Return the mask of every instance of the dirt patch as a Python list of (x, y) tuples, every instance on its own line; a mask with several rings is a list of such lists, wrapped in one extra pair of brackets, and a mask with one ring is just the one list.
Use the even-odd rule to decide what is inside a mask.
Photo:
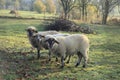
[[(0, 52), (0, 80), (17, 80), (15, 79), (20, 80), (25, 80), (29, 79), (27, 80), (31, 79), (33, 80), (40, 75), (46, 76), (50, 73), (54, 73), (59, 72), (62, 70), (55, 67), (57, 66), (57, 67), (59, 66), (61, 65), (54, 65), (53, 64), (55, 64), (55, 61), (54, 60), (50, 62), (48, 62), (48, 60), (47, 56), (43, 55), (42, 54), (39, 60), (37, 59), (35, 54), (34, 53), (26, 53), (26, 55), (22, 53), (12, 53)], [(34, 56), (32, 55), (34, 54)], [(52, 66), (51, 65), (52, 63)]]

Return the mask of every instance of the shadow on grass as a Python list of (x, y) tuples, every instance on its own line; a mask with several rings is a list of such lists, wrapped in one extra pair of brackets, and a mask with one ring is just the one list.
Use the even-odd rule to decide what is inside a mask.
[[(48, 62), (48, 58), (46, 56), (42, 55), (39, 60), (35, 58), (37, 57), (32, 55), (34, 54), (33, 53), (29, 53), (25, 55), (17, 53), (4, 53), (4, 59), (2, 60), (6, 60), (9, 66), (7, 69), (6, 75), (7, 74), (12, 73), (11, 76), (14, 74), (17, 74), (15, 75), (19, 78), (17, 79), (34, 79), (40, 75), (43, 76), (47, 76), (49, 74), (56, 73), (61, 71), (63, 70), (59, 68), (60, 65), (59, 64), (55, 65), (57, 63), (54, 61)], [(8, 79), (10, 79), (9, 77)]]
[[(57, 73), (65, 74), (70, 73), (77, 73), (78, 71), (83, 72), (85, 72), (80, 68), (75, 69), (73, 65), (74, 63), (72, 60), (70, 66), (66, 65), (64, 69), (60, 69), (59, 66), (60, 68), (60, 62), (55, 62), (55, 57), (54, 59), (53, 57), (51, 62), (48, 62), (48, 56), (47, 58), (48, 54), (46, 52), (42, 52), (41, 55), (40, 59), (38, 61), (37, 56), (35, 52), (29, 53), (31, 52), (18, 53), (14, 52), (16, 53), (10, 53), (2, 52), (4, 55), (4, 60), (6, 60), (9, 66), (10, 67), (7, 67), (8, 72), (6, 73), (8, 74), (12, 76), (12, 75), (16, 75), (18, 79), (18, 80), (21, 79), (33, 79), (33, 80), (39, 77), (40, 76), (42, 76), (44, 80), (46, 78), (50, 79), (48, 78), (53, 75), (57, 76)], [(100, 66), (102, 65), (108, 67), (108, 69), (111, 67), (105, 65), (118, 65), (118, 60), (120, 60), (119, 57), (118, 53), (120, 48), (120, 43), (116, 43), (110, 44), (106, 42), (106, 43), (98, 45), (91, 46), (92, 48), (93, 50), (93, 48), (98, 49), (102, 49), (99, 54), (94, 54), (97, 56), (92, 55), (93, 59), (93, 63), (90, 61), (89, 65), (88, 63), (89, 68), (91, 67)], [(110, 52), (115, 52), (113, 53), (108, 53)], [(12, 78), (13, 80), (15, 79), (13, 78)], [(73, 61), (73, 56), (72, 59)], [(76, 58), (75, 56), (74, 59)], [(9, 77), (8, 80), (10, 79)], [(72, 63), (72, 67), (71, 65)], [(115, 53), (117, 54), (114, 54)], [(81, 65), (80, 66), (81, 68)], [(9, 74), (10, 73), (12, 74)]]

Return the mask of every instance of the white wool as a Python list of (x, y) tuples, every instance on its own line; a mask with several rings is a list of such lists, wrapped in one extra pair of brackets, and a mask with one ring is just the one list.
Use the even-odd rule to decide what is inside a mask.
[[(56, 42), (56, 45), (55, 43), (51, 49), (52, 52), (56, 55), (63, 56), (65, 58), (66, 55), (70, 55), (70, 56), (78, 52), (80, 52), (83, 56), (85, 59), (86, 61), (88, 58), (88, 57), (87, 53), (89, 49), (89, 39), (87, 38), (88, 37), (82, 34), (75, 34), (71, 35), (64, 37), (63, 36), (59, 37), (52, 37), (60, 43), (58, 45)], [(51, 37), (46, 37), (46, 39), (49, 38)]]

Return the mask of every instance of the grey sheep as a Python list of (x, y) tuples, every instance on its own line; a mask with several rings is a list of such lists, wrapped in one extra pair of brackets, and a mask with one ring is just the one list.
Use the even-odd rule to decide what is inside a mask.
[(37, 49), (37, 56), (39, 60), (40, 56), (40, 50), (43, 48), (47, 49), (47, 46), (40, 43), (38, 39), (36, 39), (34, 35), (44, 35), (44, 36), (49, 34), (53, 35), (51, 34), (58, 34), (60, 32), (54, 31), (44, 31), (38, 32), (36, 28), (32, 26), (31, 26), (26, 29), (27, 35), (29, 39), (29, 41), (33, 47)]

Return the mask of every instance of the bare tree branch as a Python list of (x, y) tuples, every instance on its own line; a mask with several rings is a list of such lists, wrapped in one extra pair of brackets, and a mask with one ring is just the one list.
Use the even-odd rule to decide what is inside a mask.
[(66, 19), (68, 14), (75, 6), (74, 5), (76, 0), (59, 0), (61, 1), (64, 12), (64, 18)]

